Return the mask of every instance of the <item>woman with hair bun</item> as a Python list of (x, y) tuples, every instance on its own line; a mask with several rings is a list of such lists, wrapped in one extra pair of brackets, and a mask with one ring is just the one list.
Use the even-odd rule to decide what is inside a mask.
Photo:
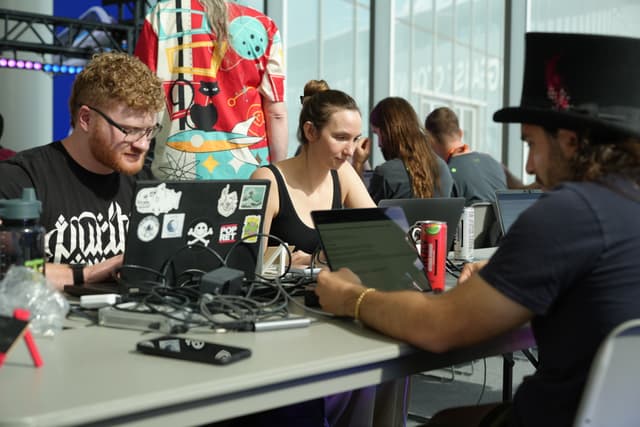
[(294, 157), (260, 168), (253, 173), (252, 178), (267, 179), (272, 182), (264, 223), (264, 231), (278, 237), (296, 248), (291, 263), (295, 265), (310, 265), (311, 255), (320, 245), (311, 216), (312, 210), (339, 209), (343, 207), (358, 208), (375, 206), (362, 181), (349, 161), (362, 134), (362, 122), (360, 110), (353, 98), (342, 91), (325, 89), (314, 81), (306, 85), (302, 110), (300, 114), (297, 135), (301, 145), (299, 153)]

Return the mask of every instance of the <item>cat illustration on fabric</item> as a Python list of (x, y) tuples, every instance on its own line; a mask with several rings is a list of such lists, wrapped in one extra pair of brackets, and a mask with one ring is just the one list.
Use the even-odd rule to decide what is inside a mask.
[(206, 104), (204, 105), (193, 103), (189, 109), (189, 116), (194, 126), (188, 125), (193, 129), (208, 131), (213, 129), (218, 119), (218, 113), (217, 109), (213, 103), (212, 98), (220, 92), (220, 89), (217, 81), (211, 82), (202, 81), (200, 84), (199, 92), (206, 97)]

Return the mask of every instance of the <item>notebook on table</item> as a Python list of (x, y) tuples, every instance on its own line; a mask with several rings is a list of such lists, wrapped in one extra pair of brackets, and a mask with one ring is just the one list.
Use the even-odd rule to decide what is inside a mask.
[(381, 207), (396, 206), (401, 207), (410, 225), (414, 225), (417, 221), (428, 220), (442, 221), (447, 223), (447, 248), (452, 248), (459, 221), (464, 208), (465, 198), (444, 198), (423, 198), (401, 199), (382, 199), (377, 205)]
[(407, 239), (408, 224), (403, 211), (398, 207), (389, 207), (385, 208), (370, 208), (312, 211), (311, 215), (330, 269), (336, 271), (345, 266), (357, 274), (366, 286), (382, 290), (405, 290), (410, 289), (429, 290), (430, 286), (424, 272), (423, 265), (413, 246)]
[(541, 190), (525, 189), (520, 190), (499, 190), (495, 192), (496, 197), (495, 199), (496, 213), (502, 234), (505, 235), (512, 225), (517, 219), (521, 213), (537, 201), (543, 192)]
[[(129, 219), (122, 274), (123, 281), (129, 284), (157, 281), (157, 276), (145, 270), (166, 271), (170, 286), (177, 285), (182, 272), (197, 271), (207, 272), (222, 266), (221, 259), (226, 261), (227, 267), (243, 271), (246, 279), (253, 279), (259, 273), (262, 266), (262, 246), (258, 237), (247, 237), (262, 232), (270, 181), (266, 180), (199, 180), (195, 181), (138, 181), (134, 190), (131, 214)], [(83, 293), (105, 293), (109, 288), (108, 284), (91, 285), (87, 284)], [(73, 286), (64, 287), (69, 293), (76, 294)]]

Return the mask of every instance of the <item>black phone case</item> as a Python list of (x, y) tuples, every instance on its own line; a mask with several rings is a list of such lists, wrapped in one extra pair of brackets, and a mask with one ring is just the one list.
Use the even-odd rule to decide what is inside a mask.
[(226, 365), (242, 359), (247, 358), (252, 354), (250, 349), (219, 344), (188, 338), (184, 338), (172, 336), (165, 336), (154, 339), (141, 341), (137, 343), (137, 350), (142, 353), (205, 363), (220, 365)]

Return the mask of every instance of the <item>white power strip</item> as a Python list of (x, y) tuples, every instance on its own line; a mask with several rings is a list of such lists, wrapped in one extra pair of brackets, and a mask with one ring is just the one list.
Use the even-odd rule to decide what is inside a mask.
[(96, 309), (109, 306), (112, 306), (120, 301), (120, 295), (116, 294), (99, 294), (95, 295), (82, 295), (80, 298), (80, 306), (84, 308), (91, 309)]
[(121, 309), (117, 309), (114, 307), (104, 307), (98, 310), (98, 323), (102, 326), (126, 329), (143, 330), (147, 331), (151, 330), (166, 333), (171, 333), (178, 326), (184, 325), (183, 322), (170, 318), (161, 314), (154, 313), (147, 311), (135, 311), (138, 303), (125, 303), (120, 305)]

